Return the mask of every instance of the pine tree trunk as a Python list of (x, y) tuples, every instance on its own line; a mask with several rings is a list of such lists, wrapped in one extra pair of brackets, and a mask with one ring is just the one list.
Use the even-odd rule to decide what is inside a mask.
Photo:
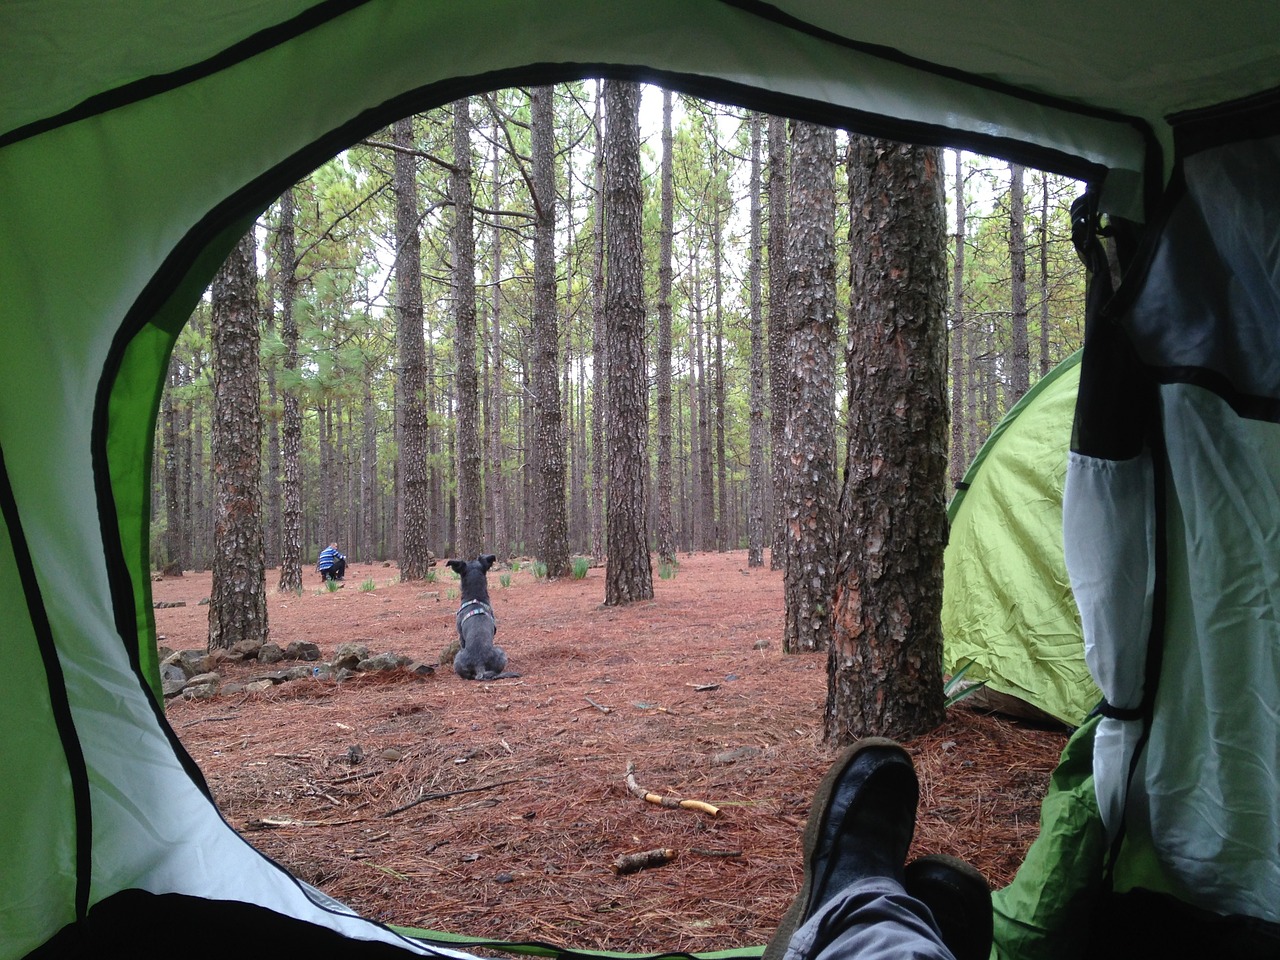
[(180, 486), (178, 411), (174, 399), (179, 380), (179, 364), (175, 355), (170, 361), (168, 376), (168, 388), (164, 393), (162, 408), (162, 420), (164, 432), (164, 444), (163, 473), (166, 511), (165, 544), (165, 560), (161, 573), (167, 577), (183, 576), (185, 550), (183, 534), (182, 500)]
[(533, 396), (535, 460), (535, 508), (538, 512), (536, 555), (545, 565), (548, 578), (564, 577), (570, 571), (565, 493), (564, 442), (558, 356), (559, 334), (556, 301), (555, 235), (554, 110), (551, 87), (538, 87), (531, 90), (532, 170), (533, 202), (535, 208), (533, 342)]
[(656, 377), (657, 399), (657, 504), (656, 545), (660, 561), (667, 564), (676, 563), (672, 508), (672, 313), (673, 173), (672, 91), (663, 90), (662, 155), (660, 176), (661, 210), (658, 270), (658, 331)]
[[(265, 421), (266, 437), (266, 465), (264, 477), (267, 515), (265, 525), (265, 561), (267, 568), (279, 567), (281, 557), (281, 513), (282, 499), (280, 487), (280, 453), (279, 418), (276, 413), (279, 402), (275, 363), (271, 363), (264, 372), (266, 388), (266, 409), (270, 412)], [(276, 323), (273, 298), (268, 298), (268, 303), (263, 305), (263, 327), (268, 336), (274, 336)], [(278, 287), (279, 279), (277, 265), (275, 282)], [(272, 274), (269, 267), (268, 278)], [(272, 286), (269, 279), (268, 288)]]
[(768, 177), (767, 181), (769, 290), (768, 299), (768, 341), (770, 394), (771, 504), (771, 569), (781, 569), (785, 566), (786, 548), (786, 428), (790, 390), (790, 358), (787, 353), (788, 333), (786, 314), (786, 260), (788, 225), (788, 186), (789, 172), (787, 122), (784, 118), (770, 115), (768, 123)]
[[(506, 528), (505, 485), (502, 473), (502, 409), (504, 385), (501, 330), (502, 308), (501, 268), (502, 262), (502, 228), (495, 218), (492, 234), (491, 299), (491, 322), (488, 347), (489, 371), (486, 393), (486, 423), (489, 457), (486, 485), (490, 507), (489, 512), (493, 533), (490, 545), (491, 552), (504, 559), (508, 554), (508, 537)], [(491, 136), (493, 141), (492, 165), (494, 189), (498, 190), (500, 179), (500, 164), (498, 131), (496, 122)]]
[(1011, 372), (1010, 395), (1006, 398), (1005, 409), (1010, 409), (1028, 391), (1030, 362), (1026, 276), (1024, 168), (1017, 164), (1010, 164), (1011, 182), (1009, 197), (1009, 248), (1011, 275)]
[(425, 580), (430, 566), (431, 516), (430, 488), (426, 351), (424, 340), (420, 242), (418, 220), (418, 196), (414, 161), (409, 151), (413, 145), (413, 118), (406, 118), (393, 124), (393, 141), (399, 149), (393, 152), (394, 173), (396, 252), (395, 268), (396, 340), (398, 351), (399, 382), (396, 397), (399, 441), (398, 475), (400, 486), (398, 501), (400, 578), (407, 581)]
[(278, 270), (281, 306), (281, 335), (285, 349), (284, 366), (290, 382), (283, 388), (281, 437), (282, 481), (281, 539), (278, 590), (288, 593), (300, 593), (302, 589), (301, 568), (302, 538), (302, 491), (301, 460), (302, 418), (296, 377), (299, 364), (299, 333), (295, 311), (297, 292), (296, 272), (295, 201), (293, 190), (289, 188), (281, 197), (281, 215), (278, 239)]
[(646, 532), (648, 464), (647, 442), (648, 400), (643, 273), (642, 208), (639, 125), (639, 85), (633, 82), (608, 80), (605, 84), (606, 112), (606, 175), (605, 198), (608, 211), (607, 241), (606, 318), (609, 375), (607, 389), (609, 468), (607, 530), (606, 606), (653, 598), (652, 570)]
[(728, 544), (728, 508), (725, 430), (725, 379), (723, 349), (724, 337), (723, 314), (723, 236), (720, 205), (717, 198), (714, 208), (713, 223), (714, 288), (714, 367), (716, 484), (717, 494), (717, 520), (715, 528), (715, 549), (724, 553)]
[(1050, 282), (1048, 248), (1048, 225), (1050, 212), (1049, 201), (1049, 174), (1041, 171), (1041, 205), (1039, 231), (1039, 265), (1040, 269), (1039, 284), (1040, 310), (1040, 357), (1039, 374), (1041, 378), (1048, 373), (1053, 365), (1050, 350)]
[(750, 179), (750, 230), (749, 303), (751, 340), (749, 414), (750, 419), (749, 446), (749, 503), (747, 513), (748, 567), (763, 567), (764, 537), (764, 372), (762, 314), (761, 187), (761, 161), (762, 115), (752, 112), (750, 119), (751, 154)]
[(853, 321), (848, 350), (850, 430), (842, 505), (840, 560), (837, 572), (834, 639), (829, 657), (825, 739), (844, 744), (867, 734), (906, 738), (928, 731), (943, 721), (941, 630), (942, 562), (947, 530), (944, 489), (946, 474), (946, 228), (941, 151), (857, 137), (851, 145), (850, 181)]
[(251, 228), (216, 276), (212, 287), (214, 383), (213, 469), (217, 493), (215, 512), (215, 549), (209, 609), (208, 649), (229, 648), (239, 641), (267, 642), (268, 638), (260, 477), (262, 429), (259, 389), (259, 327), (256, 282), (255, 239)]
[(785, 507), (786, 539), (784, 652), (825, 650), (831, 637), (831, 602), (836, 544), (834, 492), (836, 480), (835, 399), (835, 135), (832, 129), (797, 121), (793, 129), (787, 285), (788, 354), (792, 358), (791, 385), (785, 441), (786, 466)]
[(367, 363), (365, 368), (361, 407), (361, 454), (360, 469), (361, 531), (359, 544), (360, 558), (367, 562), (380, 558), (377, 534), (377, 493), (378, 485), (377, 428), (376, 409), (372, 387), (375, 373), (372, 363)]
[(476, 363), (476, 310), (474, 216), (471, 179), (472, 169), (471, 157), (469, 100), (465, 98), (454, 103), (453, 141), (454, 163), (450, 178), (450, 190), (454, 205), (453, 268), (455, 319), (455, 368), (457, 444), (457, 533), (456, 556), (471, 558), (483, 553), (483, 497), (478, 416), (480, 401)]
[(603, 134), (602, 110), (604, 99), (601, 82), (597, 80), (593, 128), (595, 140), (594, 185), (592, 302), (593, 337), (592, 472), (591, 514), (592, 518), (592, 556), (597, 559), (605, 557), (605, 477), (607, 472), (605, 434), (605, 414), (608, 377), (605, 360), (607, 351), (604, 314), (605, 294), (605, 191), (604, 187), (605, 153)]
[(965, 370), (966, 356), (964, 280), (966, 246), (967, 212), (963, 158), (963, 152), (956, 150), (955, 155), (955, 203), (956, 231), (954, 242), (950, 321), (951, 332), (951, 409), (950, 477), (953, 490), (961, 483), (967, 468), (965, 441), (965, 393), (966, 379)]

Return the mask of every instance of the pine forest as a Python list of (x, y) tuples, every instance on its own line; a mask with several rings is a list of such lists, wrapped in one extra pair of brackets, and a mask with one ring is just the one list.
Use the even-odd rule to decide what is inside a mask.
[[(830, 466), (831, 511), (851, 469), (850, 446), (866, 404), (854, 402), (865, 362), (854, 348), (870, 249), (879, 242), (858, 191), (869, 162), (867, 140), (659, 90), (585, 82), (475, 96), (400, 122), (352, 146), (299, 182), (264, 212), (238, 252), (250, 274), (236, 304), (256, 314), (256, 361), (227, 353), (257, 384), (260, 511), (265, 565), (306, 568), (330, 541), (357, 561), (397, 560), (405, 577), (424, 556), (535, 557), (557, 576), (575, 555), (604, 558), (613, 531), (608, 490), (614, 485), (644, 543), (666, 564), (688, 551), (747, 550), (758, 564), (767, 549), (780, 564), (786, 457), (802, 455), (800, 425), (831, 423), (835, 444), (818, 457)], [(947, 475), (954, 485), (1000, 418), (1039, 377), (1078, 348), (1083, 334), (1084, 274), (1072, 246), (1069, 210), (1081, 183), (968, 153), (934, 151), (945, 193), (945, 351)], [(153, 474), (153, 564), (170, 572), (216, 565), (219, 411), (215, 334), (226, 322), (216, 281), (191, 317), (173, 352), (157, 425)], [(787, 308), (812, 294), (785, 266), (811, 235), (833, 251), (833, 294), (803, 300), (811, 325)], [(821, 364), (819, 403), (785, 431), (788, 397), (805, 399), (793, 379)], [(625, 137), (610, 147), (609, 110), (637, 116), (639, 167), (605, 158), (626, 156)]]

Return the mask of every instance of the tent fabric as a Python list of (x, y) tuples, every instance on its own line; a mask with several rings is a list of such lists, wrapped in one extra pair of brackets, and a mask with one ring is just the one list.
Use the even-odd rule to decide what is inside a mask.
[(975, 457), (948, 509), (950, 529), (944, 560), (943, 627), (945, 672), (954, 674), (969, 662), (966, 681), (985, 681), (987, 688), (1019, 699), (1071, 726), (1078, 726), (1102, 697), (1086, 665), (1080, 619), (1070, 587), (1064, 558), (1062, 504), (1072, 421), (1080, 375), (1080, 352), (1075, 353), (1041, 378), (1006, 415)]
[(1280, 503), (1280, 366), (1263, 341), (1280, 320), (1280, 259), (1275, 256), (1280, 227), (1279, 136), (1220, 147), (1187, 159), (1184, 179), (1150, 248), (1142, 285), (1115, 318), (1129, 333), (1156, 395), (1158, 423), (1146, 423), (1150, 443), (1136, 458), (1114, 461), (1082, 448), (1071, 455), (1065, 512), (1068, 565), (1084, 622), (1090, 666), (1112, 708), (1096, 733), (1094, 770), (1102, 821), (1123, 848), (1114, 868), (1117, 888), (1162, 891), (1206, 910), (1280, 922), (1280, 794), (1280, 721), (1275, 704), (1280, 665), (1280, 533), (1275, 520)]
[[(1102, 662), (1120, 662), (1141, 643), (1144, 678), (1116, 673), (1116, 704), (1097, 732), (1097, 787), (1122, 850), (1114, 877), (1134, 889), (1151, 882), (1206, 907), (1272, 915), (1247, 886), (1274, 881), (1275, 777), (1274, 642), (1270, 648), (1274, 467), (1265, 453), (1276, 418), (1275, 230), (1280, 69), (1280, 6), (1250, 1), (1217, 5), (1207, 26), (1200, 7), (1082, 1), (1070, 11), (983, 0), (940, 14), (936, 4), (817, 0), (574, 0), (420, 3), (409, 0), (218, 0), (181, 6), (153, 0), (14, 0), (0, 5), (0, 372), (0, 589), (10, 681), (0, 704), (0, 959), (75, 943), (100, 918), (144, 895), (263, 908), (300, 931), (316, 925), (358, 941), (424, 949), (322, 898), (251, 849), (219, 816), (198, 772), (167, 724), (157, 695), (146, 547), (151, 440), (168, 352), (202, 290), (244, 229), (284, 188), (341, 148), (399, 117), (494, 87), (600, 76), (643, 78), (702, 95), (915, 142), (962, 146), (1090, 180), (1109, 215), (1146, 231), (1148, 253), (1126, 305), (1085, 345), (1078, 410), (1090, 407), (1110, 358), (1132, 348), (1160, 392), (1142, 414), (1153, 486), (1096, 483), (1094, 564), (1146, 542), (1148, 568), (1126, 574), (1151, 585), (1148, 637), (1108, 626), (1108, 607), (1081, 602), (1084, 632)], [(1202, 829), (1204, 811), (1223, 807), (1219, 850), (1188, 834), (1166, 846), (1168, 830)], [(1131, 748), (1138, 762), (1130, 789), (1116, 786), (1117, 758)], [(1209, 883), (1221, 857), (1244, 871), (1225, 885)], [(1221, 705), (1217, 683), (1242, 682), (1240, 703)], [(1077, 418), (1077, 435), (1094, 438), (1106, 418)], [(1089, 446), (1078, 463), (1126, 459)], [(1246, 731), (1219, 730), (1217, 710)], [(1122, 731), (1117, 753), (1105, 745), (1111, 728)], [(1233, 477), (1258, 478), (1248, 491), (1231, 486)]]

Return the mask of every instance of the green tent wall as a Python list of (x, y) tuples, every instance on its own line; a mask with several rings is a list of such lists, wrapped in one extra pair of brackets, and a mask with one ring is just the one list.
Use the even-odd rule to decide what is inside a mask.
[(1018, 699), (1070, 726), (1078, 726), (1102, 697), (1086, 666), (1081, 625), (1066, 570), (1062, 533), (1062, 506), (1069, 444), (1080, 373), (1078, 351), (1041, 378), (1000, 422), (972, 462), (948, 508), (949, 538), (945, 556), (943, 612), (944, 672), (955, 673), (968, 663), (964, 679), (985, 682), (986, 689)]
[[(188, 312), (237, 237), (278, 192), (345, 145), (400, 116), (498, 86), (604, 75), (642, 78), (699, 94), (881, 135), (979, 150), (1089, 180), (1121, 231), (1126, 284), (1109, 306), (1094, 298), (1068, 486), (1067, 555), (1094, 674), (1112, 706), (1093, 742), (1099, 811), (1114, 842), (1114, 889), (1153, 889), (1210, 912), (1280, 922), (1277, 835), (1276, 623), (1273, 582), (1276, 524), (1277, 321), (1277, 89), (1280, 85), (1280, 6), (1080, 2), (1065, 8), (983, 0), (957, 7), (827, 0), (585, 0), (433, 2), (402, 0), (218, 0), (188, 5), (149, 0), (18, 0), (0, 5), (0, 421), (0, 598), (8, 679), (0, 710), (0, 956), (161, 952), (167, 945), (146, 934), (159, 916), (225, 920), (217, 943), (183, 943), (185, 954), (278, 951), (281, 934), (297, 949), (374, 952), (424, 949), (329, 902), (256, 854), (220, 818), (157, 703), (147, 564), (147, 484), (152, 428), (169, 348)], [(1184, 830), (1207, 802), (1221, 807), (1216, 843)], [(1221, 701), (1230, 700), (1235, 733), (1216, 724)], [(1224, 648), (1236, 674), (1216, 670)]]

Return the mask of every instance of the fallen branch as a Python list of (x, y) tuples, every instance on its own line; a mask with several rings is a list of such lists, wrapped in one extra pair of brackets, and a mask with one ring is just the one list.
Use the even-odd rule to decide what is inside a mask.
[(612, 865), (614, 872), (620, 875), (633, 873), (640, 870), (665, 865), (676, 858), (678, 852), (666, 847), (619, 856)]
[(687, 809), (705, 813), (713, 817), (718, 815), (719, 808), (701, 801), (667, 797), (648, 791), (637, 783), (634, 776), (634, 763), (629, 761), (627, 766), (626, 783), (628, 790), (634, 795), (645, 801), (666, 807)]
[(410, 802), (381, 815), (381, 819), (390, 817), (428, 801), (447, 798), (458, 795), (492, 789), (514, 783), (528, 781), (546, 781), (541, 777), (523, 777), (504, 780), (478, 786), (424, 795)]
[(598, 703), (593, 700), (589, 697), (584, 697), (588, 704), (600, 711), (606, 714), (612, 713), (612, 708)]

